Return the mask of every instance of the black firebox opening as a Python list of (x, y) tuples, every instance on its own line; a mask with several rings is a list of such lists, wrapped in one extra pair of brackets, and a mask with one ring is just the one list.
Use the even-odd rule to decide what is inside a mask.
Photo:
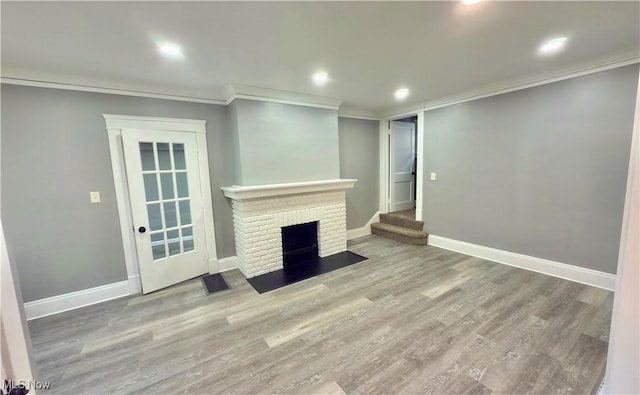
[(317, 235), (318, 229), (318, 221), (314, 222), (284, 227), (282, 229), (283, 264), (285, 270), (290, 267), (318, 258), (318, 239)]

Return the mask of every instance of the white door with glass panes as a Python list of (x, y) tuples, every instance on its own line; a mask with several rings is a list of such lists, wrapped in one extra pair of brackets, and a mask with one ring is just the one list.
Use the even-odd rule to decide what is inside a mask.
[(143, 293), (148, 293), (198, 276), (208, 272), (207, 254), (205, 236), (203, 208), (201, 192), (196, 134), (188, 132), (177, 132), (131, 129), (122, 129), (123, 148), (132, 212), (138, 261)]

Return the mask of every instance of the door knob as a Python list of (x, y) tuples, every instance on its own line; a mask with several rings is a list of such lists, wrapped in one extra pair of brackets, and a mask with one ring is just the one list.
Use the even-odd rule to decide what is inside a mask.
[(138, 228), (139, 233), (144, 233), (146, 232), (146, 228), (143, 226), (142, 226)]

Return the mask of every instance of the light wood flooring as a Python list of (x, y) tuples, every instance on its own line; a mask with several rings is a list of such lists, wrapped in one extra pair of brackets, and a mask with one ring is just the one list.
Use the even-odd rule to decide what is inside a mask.
[(237, 270), (223, 273), (232, 290), (206, 296), (199, 278), (152, 294), (129, 297), (29, 322), (40, 380), (52, 381), (52, 389), (45, 393), (141, 393), (244, 394), (269, 393), (396, 394), (425, 393), (595, 393), (604, 375), (612, 300), (610, 292), (436, 248), (406, 245), (372, 235), (349, 242), (349, 249), (371, 259), (266, 294), (258, 295)]

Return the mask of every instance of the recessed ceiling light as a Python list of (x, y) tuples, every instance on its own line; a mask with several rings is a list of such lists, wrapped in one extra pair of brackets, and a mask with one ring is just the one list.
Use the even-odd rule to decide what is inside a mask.
[(478, 3), (482, 0), (462, 0), (462, 3), (465, 5), (473, 5)]
[(401, 100), (402, 100), (408, 97), (409, 93), (409, 89), (405, 88), (401, 88), (401, 89), (396, 90), (395, 95), (396, 99)]
[(312, 78), (315, 84), (320, 86), (325, 85), (328, 81), (328, 73), (326, 72), (318, 72), (313, 75)]
[(164, 43), (159, 46), (159, 48), (160, 52), (164, 55), (168, 57), (173, 57), (173, 58), (182, 56), (182, 51), (179, 45), (178, 45), (174, 43)]
[(550, 54), (555, 53), (561, 50), (564, 46), (567, 40), (567, 37), (559, 37), (552, 39), (545, 42), (539, 47), (538, 52), (541, 54)]

